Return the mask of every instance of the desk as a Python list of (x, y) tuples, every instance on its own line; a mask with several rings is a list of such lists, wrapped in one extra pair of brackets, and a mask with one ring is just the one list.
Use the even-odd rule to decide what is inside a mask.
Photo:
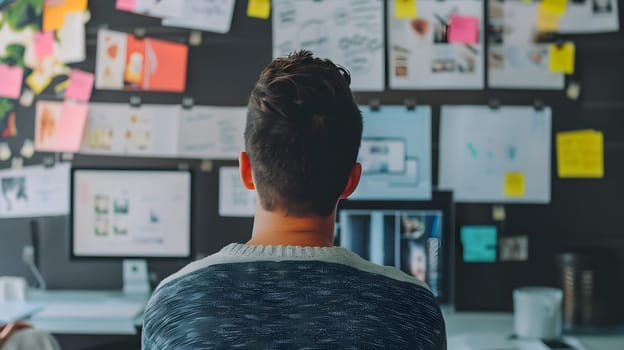
[[(468, 312), (455, 312), (445, 307), (443, 311), (446, 323), (448, 337), (467, 334), (484, 333), (495, 333), (509, 335), (513, 333), (514, 326), (513, 321), (513, 315), (510, 313), (490, 313)], [(573, 337), (578, 339), (588, 350), (624, 350), (624, 333), (617, 335), (573, 335)]]
[(42, 305), (42, 309), (31, 316), (27, 321), (36, 328), (57, 334), (69, 334), (132, 335), (136, 334), (136, 327), (142, 324), (142, 312), (135, 313), (133, 317), (106, 318), (96, 314), (78, 317), (60, 315), (53, 318), (42, 318), (38, 316), (48, 307), (62, 305), (67, 307), (68, 315), (72, 315), (71, 307), (79, 308), (91, 304), (115, 307), (119, 308), (128, 305), (143, 307), (149, 299), (149, 295), (125, 295), (119, 291), (29, 291), (27, 302)]

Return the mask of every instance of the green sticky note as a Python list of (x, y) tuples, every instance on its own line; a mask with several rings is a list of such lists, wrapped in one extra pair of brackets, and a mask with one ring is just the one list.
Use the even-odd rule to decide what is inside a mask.
[(463, 261), (469, 263), (490, 263), (496, 261), (497, 253), (497, 228), (494, 226), (463, 226), (460, 231), (461, 241), (463, 248)]

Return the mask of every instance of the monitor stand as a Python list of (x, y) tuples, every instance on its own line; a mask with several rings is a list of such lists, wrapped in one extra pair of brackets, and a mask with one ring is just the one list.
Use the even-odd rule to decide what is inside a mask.
[(147, 261), (142, 259), (123, 259), (123, 293), (127, 295), (149, 295), (151, 291), (148, 274)]

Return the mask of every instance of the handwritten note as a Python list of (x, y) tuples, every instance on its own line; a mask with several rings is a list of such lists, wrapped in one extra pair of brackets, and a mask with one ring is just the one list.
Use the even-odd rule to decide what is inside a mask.
[(124, 11), (133, 11), (135, 8), (136, 4), (136, 0), (117, 0), (116, 3), (116, 9)]
[(58, 126), (58, 131), (56, 139), (56, 150), (63, 152), (77, 152), (80, 148), (83, 134), (87, 119), (88, 105), (83, 103), (64, 102), (61, 109), (61, 113)]
[(477, 17), (467, 16), (451, 16), (450, 21), (448, 39), (450, 43), (456, 43), (473, 44), (478, 42), (479, 19)]
[(505, 174), (504, 195), (508, 197), (524, 197), (526, 192), (525, 187), (525, 177), (524, 173), (520, 172), (508, 172)]
[(571, 42), (567, 42), (562, 45), (552, 44), (549, 49), (549, 69), (551, 72), (558, 73), (573, 74), (575, 69), (575, 44)]
[(604, 148), (603, 133), (598, 131), (590, 130), (580, 130), (582, 131), (561, 132), (556, 135), (558, 175), (562, 178), (603, 178), (604, 174)]
[(247, 15), (249, 17), (264, 19), (268, 19), (270, 15), (271, 5), (270, 0), (248, 0)]
[(11, 66), (4, 64), (0, 64), (0, 77), (3, 77), (0, 80), (0, 97), (6, 97), (11, 99), (15, 99), (19, 98), (22, 84), (23, 74), (23, 68), (18, 66)]
[(53, 32), (37, 32), (34, 37), (35, 49), (35, 54), (37, 58), (43, 58), (54, 54), (54, 37)]
[(235, 4), (235, 0), (184, 0), (183, 16), (179, 17), (169, 17), (163, 18), (162, 25), (167, 26), (186, 28), (222, 33), (227, 33), (230, 29)]
[(561, 16), (565, 13), (567, 5), (568, 0), (542, 0), (542, 2), (540, 3), (538, 11), (541, 12), (546, 12)]
[(490, 263), (496, 261), (497, 253), (497, 228), (494, 226), (463, 226), (460, 231), (461, 241), (463, 248), (463, 261), (469, 263)]
[(87, 102), (90, 98), (92, 92), (94, 81), (94, 74), (89, 72), (85, 72), (80, 70), (73, 69), (70, 74), (69, 83), (68, 87), (65, 93), (65, 99), (72, 99), (84, 102)]
[(417, 9), (416, 0), (395, 0), (395, 17), (399, 19), (412, 19), (417, 17)]

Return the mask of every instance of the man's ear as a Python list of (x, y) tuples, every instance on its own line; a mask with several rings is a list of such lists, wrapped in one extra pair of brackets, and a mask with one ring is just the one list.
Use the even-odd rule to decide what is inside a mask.
[(352, 169), (344, 189), (342, 194), (340, 195), (339, 199), (345, 199), (351, 195), (354, 192), (358, 185), (360, 180), (362, 171), (362, 165), (357, 161)]
[(239, 166), (240, 176), (243, 184), (247, 189), (251, 190), (255, 190), (255, 185), (253, 179), (253, 175), (250, 161), (246, 152), (241, 152), (239, 156)]

